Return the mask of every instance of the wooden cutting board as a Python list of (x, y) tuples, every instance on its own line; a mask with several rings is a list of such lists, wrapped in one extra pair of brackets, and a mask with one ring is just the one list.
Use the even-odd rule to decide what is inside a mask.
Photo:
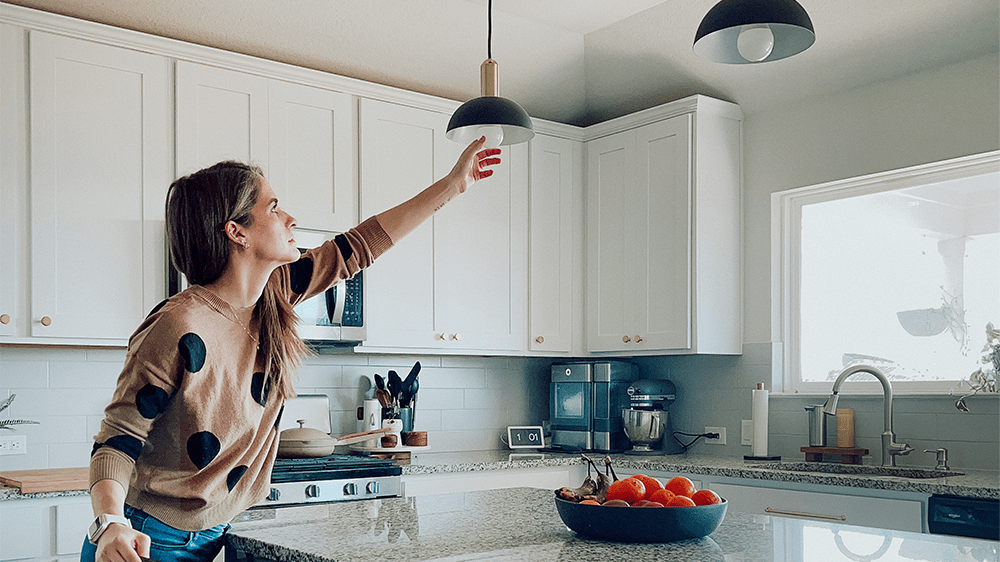
[(88, 489), (89, 473), (89, 467), (80, 467), (76, 468), (46, 469), (33, 470), (13, 471), (0, 473), (0, 481), (4, 486), (20, 488), (22, 494), (50, 492), (84, 490)]

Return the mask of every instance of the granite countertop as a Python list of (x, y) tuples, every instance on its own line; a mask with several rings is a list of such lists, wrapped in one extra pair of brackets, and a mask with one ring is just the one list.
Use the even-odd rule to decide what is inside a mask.
[[(687, 474), (851, 487), (993, 499), (1000, 498), (1000, 473), (993, 471), (954, 469), (959, 475), (936, 478), (907, 478), (896, 476), (874, 476), (866, 474), (847, 474), (782, 470), (783, 467), (828, 468), (831, 463), (806, 463), (789, 460), (779, 463), (745, 461), (742, 457), (722, 457), (685, 453), (676, 455), (641, 456), (624, 454), (611, 454), (613, 467), (619, 471), (682, 473)], [(476, 451), (456, 453), (420, 453), (410, 465), (403, 466), (403, 476), (409, 475), (565, 466), (583, 463), (579, 453), (543, 453), (539, 455), (512, 454), (508, 451)], [(604, 458), (605, 453), (585, 453), (597, 463)]]
[(443, 560), (516, 560), (547, 561), (672, 560), (680, 562), (766, 561), (801, 562), (822, 555), (827, 562), (873, 560), (877, 551), (893, 559), (997, 561), (998, 542), (966, 538), (892, 531), (797, 519), (729, 512), (718, 529), (706, 537), (671, 543), (653, 544), (618, 543), (588, 539), (568, 530), (558, 515), (551, 490), (524, 488), (495, 490), (257, 510), (247, 512), (254, 520), (234, 522), (226, 543), (262, 561), (305, 562), (394, 560), (399, 561)]
[[(993, 499), (1000, 498), (1000, 475), (994, 471), (955, 469), (964, 474), (939, 478), (919, 479), (858, 474), (837, 474), (775, 470), (782, 465), (744, 461), (741, 457), (721, 457), (686, 453), (677, 455), (643, 456), (612, 454), (613, 467), (624, 471), (680, 473), (698, 475), (851, 487)], [(415, 475), (571, 466), (583, 463), (579, 453), (515, 453), (492, 450), (448, 453), (423, 452), (414, 456), (411, 464), (402, 467), (404, 476)], [(0, 501), (87, 495), (87, 490), (72, 490), (31, 494), (23, 494), (16, 488), (0, 488)], [(604, 453), (586, 453), (596, 461), (604, 458)]]

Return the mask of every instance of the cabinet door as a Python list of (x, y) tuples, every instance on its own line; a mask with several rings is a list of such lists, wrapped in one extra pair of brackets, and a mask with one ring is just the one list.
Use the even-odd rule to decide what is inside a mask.
[(21, 298), (24, 281), (27, 277), (25, 269), (27, 261), (25, 246), (27, 223), (27, 209), (28, 161), (26, 137), (28, 120), (26, 95), (27, 81), (27, 54), (25, 48), (25, 30), (6, 24), (0, 24), (0, 96), (0, 152), (0, 273), (0, 336), (24, 335), (27, 311)]
[(630, 242), (636, 254), (631, 270), (634, 274), (634, 307), (632, 343), (636, 349), (687, 349), (691, 347), (691, 282), (692, 278), (691, 163), (690, 115), (683, 115), (636, 129), (637, 162), (635, 166), (638, 198), (632, 208), (634, 233)]
[[(495, 169), (494, 176), (479, 183), (446, 206), (380, 258), (367, 273), (369, 296), (366, 318), (369, 336), (365, 346), (447, 350), (523, 348), (524, 312), (525, 230), (513, 231), (512, 224), (524, 224), (526, 213), (526, 158), (521, 154), (519, 172), (511, 173), (511, 157)], [(361, 196), (362, 216), (370, 216), (407, 200), (448, 173), (464, 147), (444, 138), (448, 115), (371, 100), (362, 100), (360, 144)]]
[(268, 79), (253, 75), (179, 60), (176, 65), (176, 128), (176, 176), (185, 175), (224, 160), (230, 159), (261, 166), (267, 176), (268, 138)]
[(588, 212), (586, 231), (588, 286), (587, 284), (587, 346), (590, 351), (634, 350), (636, 346), (629, 346), (634, 331), (632, 318), (635, 298), (633, 278), (637, 253), (634, 248), (637, 233), (632, 218), (634, 206), (645, 204), (638, 201), (635, 178), (636, 135), (634, 131), (626, 131), (587, 142), (588, 168), (587, 202)]
[(294, 217), (299, 227), (332, 232), (342, 232), (356, 225), (358, 220), (355, 128), (353, 114), (353, 99), (351, 95), (271, 79), (269, 86), (268, 179), (282, 206)]
[[(392, 104), (362, 99), (360, 107), (360, 180), (362, 216), (368, 217), (401, 203), (429, 185), (446, 171), (436, 169), (435, 149), (450, 143), (444, 136), (447, 117), (433, 112), (412, 109)], [(414, 347), (425, 347), (435, 344), (433, 337), (440, 319), (435, 315), (434, 298), (435, 266), (433, 249), (434, 219), (430, 219), (400, 241), (366, 272), (368, 293), (366, 316), (368, 339), (364, 345)]]
[(578, 274), (574, 269), (574, 235), (573, 220), (579, 188), (574, 182), (574, 173), (577, 163), (574, 152), (578, 142), (537, 134), (531, 141), (530, 149), (529, 234), (529, 350), (543, 352), (570, 352), (572, 348), (574, 317), (574, 288)]
[(165, 296), (165, 260), (163, 228), (164, 195), (170, 180), (170, 122), (169, 59), (157, 56), (33, 31), (30, 36), (31, 194), (31, 335), (50, 337), (127, 338), (152, 307)]

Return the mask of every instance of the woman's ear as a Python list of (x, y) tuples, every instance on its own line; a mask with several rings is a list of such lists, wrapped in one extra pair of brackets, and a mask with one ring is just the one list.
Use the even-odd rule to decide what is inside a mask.
[(233, 221), (228, 221), (224, 228), (227, 238), (237, 245), (245, 248), (249, 248), (249, 244), (241, 227)]

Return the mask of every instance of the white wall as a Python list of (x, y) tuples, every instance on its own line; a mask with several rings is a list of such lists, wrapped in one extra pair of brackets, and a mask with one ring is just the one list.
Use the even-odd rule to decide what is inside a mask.
[(806, 100), (797, 104), (744, 116), (744, 235), (745, 239), (744, 302), (744, 335), (746, 342), (770, 342), (770, 195), (774, 192), (1000, 149), (1000, 57), (993, 55), (850, 91)]

